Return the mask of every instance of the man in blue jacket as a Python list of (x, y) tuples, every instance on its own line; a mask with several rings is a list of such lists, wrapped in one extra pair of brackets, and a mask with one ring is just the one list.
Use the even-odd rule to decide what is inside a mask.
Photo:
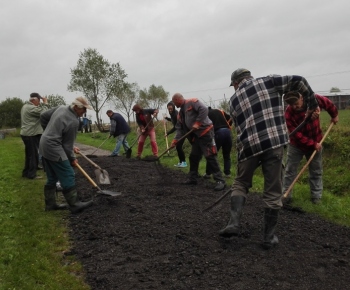
[(122, 116), (121, 114), (113, 112), (112, 110), (108, 110), (106, 113), (110, 119), (111, 126), (110, 127), (110, 134), (109, 138), (113, 136), (114, 137), (116, 137), (116, 146), (114, 150), (111, 154), (110, 157), (120, 157), (119, 152), (122, 144), (125, 151), (125, 152), (130, 148), (127, 141), (127, 136), (130, 132), (130, 128), (125, 120)]

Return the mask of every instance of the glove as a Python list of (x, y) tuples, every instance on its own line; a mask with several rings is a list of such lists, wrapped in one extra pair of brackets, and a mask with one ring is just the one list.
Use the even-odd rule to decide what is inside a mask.
[(174, 139), (171, 144), (171, 147), (175, 147), (178, 141)]

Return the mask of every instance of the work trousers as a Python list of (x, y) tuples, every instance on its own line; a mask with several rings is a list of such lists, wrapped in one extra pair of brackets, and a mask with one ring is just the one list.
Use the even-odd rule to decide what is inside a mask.
[(34, 179), (36, 176), (36, 174), (38, 166), (39, 158), (39, 154), (38, 152), (41, 135), (29, 136), (25, 136), (21, 135), (21, 137), (25, 147), (25, 164), (24, 168), (22, 172), (22, 177), (25, 177), (30, 179)]
[(46, 185), (52, 187), (56, 187), (56, 181), (60, 181), (63, 190), (67, 190), (75, 186), (75, 175), (73, 167), (71, 165), (69, 160), (61, 161), (52, 161), (47, 159), (43, 157), (43, 161), (47, 178), (47, 180)]
[(144, 143), (148, 135), (150, 138), (150, 140), (152, 152), (154, 156), (158, 156), (158, 147), (156, 142), (156, 138), (155, 129), (153, 128), (148, 128), (140, 137), (138, 143), (138, 151), (137, 156), (139, 156), (140, 157), (142, 153), (144, 145)]
[[(285, 193), (296, 178), (299, 165), (304, 156), (306, 157), (306, 160), (309, 160), (314, 151), (315, 150), (311, 150), (306, 152), (301, 150), (294, 146), (288, 144), (287, 158), (285, 171), (283, 183), (283, 193)], [(308, 167), (309, 171), (309, 181), (311, 196), (311, 198), (315, 198), (318, 199), (322, 197), (323, 185), (322, 174), (323, 176), (322, 157), (322, 148), (321, 151), (317, 152), (314, 156)], [(289, 194), (290, 198), (292, 195), (292, 190)]]
[(246, 199), (250, 188), (252, 187), (253, 176), (256, 169), (261, 165), (264, 178), (263, 200), (266, 208), (279, 209), (282, 207), (282, 182), (281, 178), (283, 155), (283, 146), (275, 149), (271, 149), (256, 156), (251, 157), (248, 159), (237, 164), (237, 174), (232, 185), (232, 191), (231, 196), (244, 196)]
[(195, 136), (192, 145), (191, 152), (189, 158), (190, 166), (190, 170), (189, 174), (190, 180), (195, 180), (198, 176), (198, 170), (200, 161), (203, 155), (206, 159), (207, 163), (211, 169), (213, 176), (214, 180), (219, 181), (225, 182), (224, 178), (223, 178), (217, 158), (217, 151), (214, 138), (214, 133), (215, 132), (211, 131), (201, 137)]

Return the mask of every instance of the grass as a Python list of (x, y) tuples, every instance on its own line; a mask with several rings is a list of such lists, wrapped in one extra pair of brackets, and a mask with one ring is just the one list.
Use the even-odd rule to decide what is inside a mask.
[[(24, 162), (24, 146), (18, 133), (12, 136), (7, 135), (5, 139), (0, 139), (0, 215), (0, 289), (79, 289), (90, 289), (84, 282), (84, 273), (80, 264), (69, 254), (71, 243), (67, 226), (67, 212), (45, 212), (43, 192), (44, 180), (29, 180), (21, 178), (21, 173)], [(309, 212), (317, 214), (327, 219), (339, 224), (350, 226), (350, 194), (349, 190), (350, 176), (349, 170), (350, 166), (350, 132), (348, 125), (350, 121), (350, 110), (340, 111), (340, 120), (338, 125), (334, 126), (324, 144), (324, 191), (321, 205), (316, 206), (310, 202), (309, 189), (307, 182), (307, 170), (302, 176), (294, 188), (294, 204)], [(98, 146), (107, 139), (109, 133), (79, 133), (76, 141), (87, 145)], [(171, 151), (172, 157), (163, 157), (160, 163), (175, 170), (182, 170), (188, 173), (188, 167), (184, 169), (175, 169), (173, 165), (179, 162), (175, 151)], [(157, 140), (160, 154), (166, 150), (163, 124), (160, 122), (157, 128)], [(252, 191), (261, 192), (263, 187), (263, 177), (259, 168), (254, 177)], [(115, 145), (115, 139), (111, 138), (100, 148), (112, 151)], [(324, 132), (330, 119), (326, 113), (322, 112), (321, 119)], [(143, 156), (152, 155), (148, 138), (145, 144)], [(236, 154), (233, 148), (232, 155), (232, 176), (235, 175)], [(135, 140), (136, 134), (134, 128), (128, 138), (130, 144)], [(190, 145), (186, 140), (184, 147), (187, 159), (190, 151)], [(205, 174), (205, 160), (200, 163), (200, 173)], [(133, 152), (134, 157), (137, 145), (134, 145)], [(222, 165), (222, 157), (219, 153), (219, 161)], [(169, 138), (170, 143), (174, 135)], [(228, 182), (232, 183), (233, 177)]]
[(7, 136), (0, 141), (0, 164), (2, 164), (0, 171), (0, 243), (1, 247), (0, 254), (0, 289), (90, 289), (83, 281), (83, 273), (81, 265), (75, 261), (74, 257), (67, 255), (71, 246), (68, 233), (66, 221), (67, 212), (45, 212), (43, 194), (44, 180), (29, 180), (21, 177), (21, 173), (24, 162), (24, 146), (20, 137)]

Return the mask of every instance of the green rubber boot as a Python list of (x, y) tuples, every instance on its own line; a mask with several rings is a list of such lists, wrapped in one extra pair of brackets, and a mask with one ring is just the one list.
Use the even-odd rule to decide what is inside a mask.
[(231, 202), (230, 219), (226, 227), (223, 229), (219, 231), (219, 235), (226, 238), (230, 238), (230, 237), (239, 235), (240, 231), (240, 220), (242, 215), (243, 209), (245, 202), (245, 197), (243, 196), (232, 196), (231, 198)]
[(63, 193), (69, 205), (70, 212), (74, 214), (82, 211), (89, 207), (93, 204), (92, 200), (85, 202), (79, 201), (76, 189), (77, 188), (73, 187), (71, 188), (63, 191)]
[(68, 209), (68, 205), (66, 204), (57, 204), (56, 201), (56, 186), (49, 186), (45, 185), (44, 189), (45, 203), (45, 211), (59, 210), (63, 210)]
[(279, 209), (277, 209), (265, 208), (264, 213), (264, 240), (262, 246), (263, 248), (267, 250), (277, 245), (279, 241), (277, 236), (275, 235), (275, 231), (277, 223), (278, 217)]

